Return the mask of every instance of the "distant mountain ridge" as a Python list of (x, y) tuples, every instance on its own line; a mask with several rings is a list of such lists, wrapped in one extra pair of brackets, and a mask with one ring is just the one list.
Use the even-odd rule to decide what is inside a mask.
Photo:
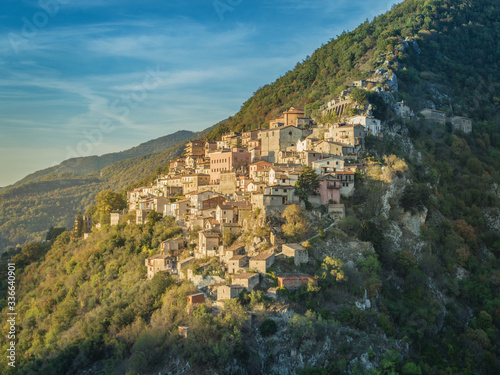
[(221, 122), (197, 133), (184, 130), (143, 143), (133, 148), (117, 153), (68, 160), (56, 166), (33, 173), (13, 185), (0, 189), (0, 250), (30, 241), (43, 239), (50, 226), (60, 226), (69, 228), (78, 212), (83, 212), (93, 201), (96, 194), (101, 191), (107, 189), (118, 191), (140, 180), (153, 175), (158, 168), (166, 166), (170, 160), (182, 154), (185, 145), (188, 141), (201, 138), (223, 122)]
[(0, 188), (0, 191), (25, 184), (38, 181), (52, 174), (59, 174), (68, 173), (76, 175), (85, 175), (102, 169), (114, 163), (125, 159), (158, 153), (163, 151), (193, 136), (195, 132), (184, 130), (180, 130), (175, 133), (145, 142), (137, 146), (120, 152), (110, 153), (99, 156), (90, 156), (68, 159), (56, 166), (50, 167), (30, 174), (12, 185)]

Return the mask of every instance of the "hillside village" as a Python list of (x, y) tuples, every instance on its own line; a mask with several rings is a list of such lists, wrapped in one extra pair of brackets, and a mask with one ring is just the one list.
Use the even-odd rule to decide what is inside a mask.
[[(65, 186), (57, 174), (44, 176), (41, 182), (22, 187), (23, 195), (10, 194), (9, 216), (22, 211), (31, 220), (51, 224), (49, 215), (37, 215), (32, 204), (59, 206), (68, 219), (50, 228), (44, 240), (9, 249), (1, 259), (16, 266), (17, 365), (21, 374), (289, 374), (293, 375), (362, 374), (498, 374), (500, 367), (500, 150), (498, 62), (490, 40), (498, 40), (500, 6), (485, 2), (410, 0), (395, 6), (393, 10), (326, 44), (273, 83), (260, 88), (234, 116), (199, 133), (186, 136), (164, 151), (131, 158), (84, 176), (94, 179), (73, 191)], [(87, 211), (77, 216), (72, 232), (66, 229), (80, 208)], [(20, 220), (12, 220), (9, 227), (26, 228)], [(3, 309), (9, 314), (8, 295), (4, 292)], [(5, 266), (4, 290), (10, 287)], [(43, 195), (34, 194), (41, 187), (49, 192)], [(13, 350), (4, 341), (3, 352)]]
[[(162, 217), (173, 217), (183, 229), (183, 236), (162, 241), (156, 254), (146, 259), (147, 278), (152, 279), (157, 272), (166, 271), (180, 279), (187, 279), (206, 291), (218, 301), (235, 298), (244, 290), (252, 291), (264, 278), (269, 269), (278, 259), (291, 258), (296, 272), (276, 275), (277, 286), (293, 290), (318, 281), (316, 277), (299, 272), (299, 266), (309, 262), (308, 242), (287, 244), (280, 225), (275, 225), (289, 206), (296, 205), (303, 209), (326, 207), (324, 215), (332, 223), (345, 217), (345, 208), (341, 198), (351, 196), (355, 188), (355, 173), (364, 171), (364, 165), (357, 160), (365, 151), (365, 137), (383, 137), (385, 130), (383, 122), (373, 116), (372, 105), (365, 100), (358, 100), (359, 92), (370, 90), (384, 93), (391, 90), (390, 82), (398, 79), (385, 73), (386, 81), (355, 81), (335, 99), (322, 106), (320, 119), (336, 119), (336, 122), (317, 123), (302, 107), (291, 107), (269, 123), (269, 128), (246, 131), (241, 134), (233, 132), (226, 133), (217, 141), (195, 140), (186, 144), (184, 154), (170, 162), (168, 174), (162, 174), (150, 185), (136, 188), (127, 192), (127, 210), (110, 212), (110, 225), (116, 225), (125, 220), (129, 223), (146, 224), (153, 212)], [(302, 173), (312, 174), (318, 188), (306, 197), (298, 195), (299, 180)], [(270, 224), (269, 241), (256, 235), (246, 242), (241, 237), (245, 230)], [(424, 109), (419, 114), (427, 121), (444, 124), (446, 120), (446, 113), (432, 109)], [(454, 117), (450, 119), (454, 129), (469, 133), (473, 130), (471, 120), (464, 117)], [(404, 120), (416, 115), (403, 101), (394, 104), (394, 113)], [(84, 216), (85, 238), (92, 232), (92, 218)], [(205, 293), (190, 296), (196, 304), (205, 300)], [(267, 288), (268, 297), (276, 298), (276, 288)], [(214, 273), (214, 259), (217, 265)]]

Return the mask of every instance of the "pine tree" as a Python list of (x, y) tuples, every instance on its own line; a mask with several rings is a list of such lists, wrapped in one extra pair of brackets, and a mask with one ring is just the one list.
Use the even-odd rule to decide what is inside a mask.
[(81, 211), (77, 216), (75, 220), (75, 223), (73, 229), (73, 234), (75, 238), (79, 238), (83, 237), (84, 232), (85, 232), (83, 216), (82, 217)]
[(310, 195), (317, 195), (317, 191), (319, 188), (319, 183), (318, 176), (314, 169), (308, 166), (303, 166), (298, 180), (295, 184), (295, 187), (298, 195), (305, 201), (307, 201)]

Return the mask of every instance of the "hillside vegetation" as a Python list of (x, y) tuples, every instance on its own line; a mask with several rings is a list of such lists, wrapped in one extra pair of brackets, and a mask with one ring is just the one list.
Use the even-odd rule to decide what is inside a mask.
[[(52, 244), (28, 243), (16, 257), (18, 286), (18, 369), (7, 372), (6, 356), (0, 357), (0, 372), (21, 374), (82, 374), (86, 371), (110, 374), (214, 374), (480, 374), (500, 373), (500, 130), (498, 126), (499, 82), (500, 1), (408, 0), (387, 13), (331, 41), (276, 82), (261, 89), (245, 103), (238, 114), (206, 135), (213, 140), (225, 131), (257, 128), (289, 105), (306, 105), (311, 113), (337, 94), (346, 82), (368, 76), (381, 65), (394, 71), (399, 79), (399, 95), (416, 110), (434, 106), (456, 115), (469, 115), (474, 121), (472, 134), (453, 132), (450, 124), (428, 124), (418, 117), (406, 122), (392, 115), (390, 106), (385, 107), (384, 139), (368, 137), (363, 162), (366, 172), (357, 174), (355, 195), (345, 200), (347, 217), (328, 228), (322, 210), (307, 213), (308, 226), (299, 240), (306, 240), (312, 262), (296, 268), (289, 260), (279, 261), (266, 278), (274, 281), (278, 272), (301, 272), (315, 274), (320, 282), (292, 293), (282, 290), (278, 301), (269, 300), (261, 289), (225, 303), (219, 312), (206, 305), (193, 312), (186, 310), (186, 296), (195, 291), (190, 283), (175, 283), (168, 274), (160, 273), (147, 282), (144, 259), (157, 252), (160, 241), (177, 236), (181, 229), (170, 219), (139, 225), (104, 226), (84, 241), (64, 232)], [(96, 182), (92, 176), (68, 179), (70, 186), (39, 196), (49, 200), (51, 207), (68, 192), (63, 205), (89, 200), (101, 188), (116, 184), (122, 187), (145, 176), (181, 150), (179, 146), (136, 163), (125, 161), (102, 171), (107, 183)], [(270, 242), (268, 226), (245, 228), (250, 241), (257, 235)], [(18, 210), (15, 191), (6, 197), (9, 214)], [(190, 326), (188, 339), (179, 337), (177, 326)], [(52, 181), (40, 181), (39, 188), (49, 191)], [(1, 302), (5, 317), (7, 300), (4, 293)], [(416, 40), (403, 47), (406, 36)], [(22, 197), (34, 192), (28, 185)]]

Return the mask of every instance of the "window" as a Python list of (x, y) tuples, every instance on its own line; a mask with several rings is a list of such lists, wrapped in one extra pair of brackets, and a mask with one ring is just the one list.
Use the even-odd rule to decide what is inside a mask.
[(289, 134), (290, 137), (292, 134), (291, 130), (288, 134)]

